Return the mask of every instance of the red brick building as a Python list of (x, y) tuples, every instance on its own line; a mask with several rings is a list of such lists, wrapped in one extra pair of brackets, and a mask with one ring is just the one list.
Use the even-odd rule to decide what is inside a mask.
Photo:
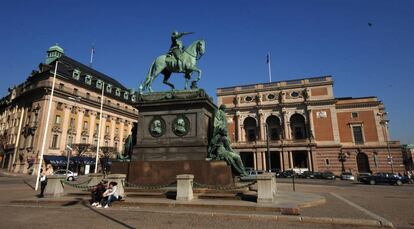
[(390, 141), (388, 131), (388, 120), (383, 103), (375, 97), (353, 98), (335, 98), (333, 92), (333, 81), (331, 76), (321, 77), (223, 88), (217, 88), (218, 104), (225, 104), (228, 121), (228, 128), (233, 148), (239, 152), (246, 166), (259, 170), (269, 170), (269, 164), (266, 135), (268, 131), (269, 139), (270, 163), (272, 169), (277, 168), (283, 170), (293, 169), (298, 170), (324, 171), (329, 170), (339, 174), (342, 170), (342, 161), (344, 170), (355, 173), (385, 171), (404, 172), (402, 152), (399, 141)]

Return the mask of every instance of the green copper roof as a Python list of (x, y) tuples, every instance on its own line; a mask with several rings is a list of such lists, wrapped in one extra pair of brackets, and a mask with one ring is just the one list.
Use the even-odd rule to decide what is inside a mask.
[(56, 44), (52, 46), (48, 49), (48, 52), (57, 51), (63, 53), (64, 53), (63, 47), (62, 49), (58, 44)]

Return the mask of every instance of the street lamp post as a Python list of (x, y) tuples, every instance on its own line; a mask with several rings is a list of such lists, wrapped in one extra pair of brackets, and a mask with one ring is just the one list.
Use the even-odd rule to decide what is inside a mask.
[[(71, 138), (72, 136), (71, 140), (67, 146), (68, 151), (67, 160), (66, 172), (66, 176), (68, 176), (69, 165), (70, 163), (70, 159), (73, 149), (72, 151), (73, 137), (73, 131), (71, 131), (70, 134)], [(79, 102), (81, 99), (81, 97), (77, 96), (78, 97), (73, 97), (69, 96), (68, 99), (74, 101), (74, 108), (76, 108), (77, 102)]]
[(345, 172), (344, 162), (347, 160), (347, 155), (342, 151), (342, 147), (340, 150), (339, 156), (338, 154), (338, 159), (341, 163), (342, 169), (342, 173)]

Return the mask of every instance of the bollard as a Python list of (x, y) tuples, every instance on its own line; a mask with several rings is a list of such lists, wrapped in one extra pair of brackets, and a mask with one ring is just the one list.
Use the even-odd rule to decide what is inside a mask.
[(126, 196), (124, 189), (125, 180), (126, 178), (126, 174), (111, 174), (107, 176), (108, 182), (108, 183), (112, 182), (116, 182), (117, 184), (119, 195), (123, 197), (121, 198), (125, 198)]
[(44, 192), (44, 196), (47, 197), (60, 197), (64, 195), (64, 188), (62, 183), (61, 180), (65, 180), (66, 178), (66, 176), (58, 175), (50, 175), (52, 176), (47, 176), (47, 184)]
[(257, 201), (259, 203), (271, 203), (275, 201), (276, 195), (276, 179), (274, 174), (272, 173), (266, 173), (257, 176), (257, 190), (258, 194)]
[(193, 183), (194, 175), (190, 174), (182, 174), (176, 176), (177, 182), (177, 191), (176, 200), (189, 201), (193, 199)]
[(91, 180), (89, 181), (88, 186), (94, 186), (98, 184), (98, 183), (102, 181), (103, 178), (103, 174), (95, 173), (97, 174), (88, 174), (88, 176)]

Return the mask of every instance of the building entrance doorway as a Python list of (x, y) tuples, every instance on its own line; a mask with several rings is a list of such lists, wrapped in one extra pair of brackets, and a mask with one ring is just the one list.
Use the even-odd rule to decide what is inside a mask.
[(293, 151), (292, 154), (293, 164), (293, 168), (308, 168), (308, 156), (307, 151)]
[(371, 172), (369, 164), (368, 157), (365, 153), (358, 153), (357, 156), (357, 162), (358, 172), (361, 173), (369, 173)]
[[(271, 169), (281, 169), (280, 166), (280, 156), (279, 151), (269, 151), (271, 152), (270, 156), (271, 164)], [(269, 153), (265, 152), (265, 156), (266, 166), (267, 170), (269, 170), (268, 164), (269, 166), (268, 158), (268, 154)]]
[(254, 156), (253, 152), (240, 152), (240, 156), (243, 163), (246, 168), (250, 168), (254, 169)]

